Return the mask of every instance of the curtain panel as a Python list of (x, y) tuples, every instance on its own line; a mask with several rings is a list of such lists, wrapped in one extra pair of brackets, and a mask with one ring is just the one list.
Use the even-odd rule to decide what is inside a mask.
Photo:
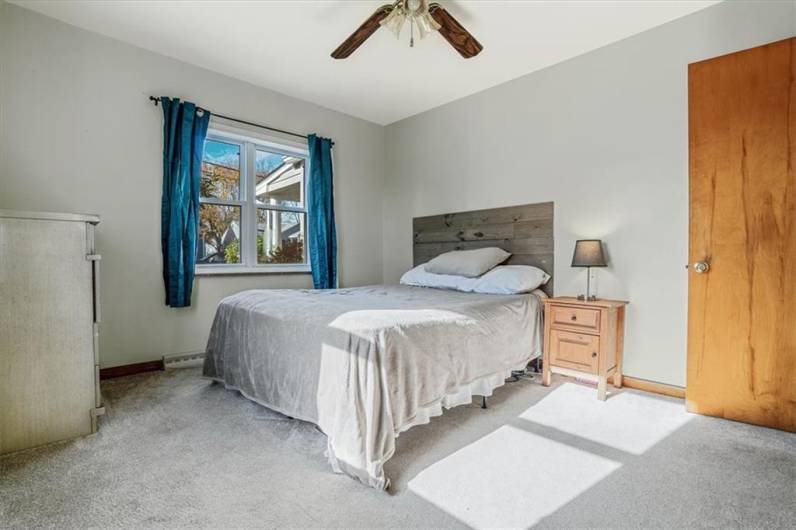
[(308, 195), (308, 213), (310, 262), (314, 287), (318, 289), (337, 288), (337, 248), (334, 206), (332, 155), (333, 141), (310, 134), (308, 138), (309, 164)]
[(168, 307), (190, 307), (196, 259), (199, 218), (199, 202), (201, 171), (204, 144), (211, 114), (192, 103), (161, 96), (160, 101), (164, 118), (163, 141), (163, 176), (161, 222), (161, 235), (163, 266), (163, 276), (166, 294), (165, 302)]

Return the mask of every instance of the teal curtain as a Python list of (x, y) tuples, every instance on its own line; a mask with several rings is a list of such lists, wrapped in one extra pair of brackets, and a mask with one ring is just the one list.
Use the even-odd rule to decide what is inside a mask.
[(333, 143), (330, 139), (318, 137), (311, 133), (308, 137), (309, 163), (308, 196), (308, 227), (310, 261), (314, 287), (318, 289), (328, 289), (337, 287), (337, 249), (334, 208), (332, 154), (331, 152)]
[(164, 119), (163, 176), (161, 222), (161, 235), (163, 266), (163, 276), (166, 294), (165, 304), (172, 307), (190, 307), (196, 259), (199, 218), (199, 203), (201, 168), (204, 143), (209, 123), (210, 112), (197, 108), (195, 104), (165, 97), (160, 97)]

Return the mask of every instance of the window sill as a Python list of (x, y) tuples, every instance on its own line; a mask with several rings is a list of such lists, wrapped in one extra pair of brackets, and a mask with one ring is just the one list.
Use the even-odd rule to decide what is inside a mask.
[(309, 265), (277, 265), (253, 267), (239, 266), (209, 265), (211, 266), (200, 266), (195, 269), (195, 276), (199, 277), (204, 276), (220, 276), (243, 275), (259, 275), (282, 274), (310, 274), (311, 270)]

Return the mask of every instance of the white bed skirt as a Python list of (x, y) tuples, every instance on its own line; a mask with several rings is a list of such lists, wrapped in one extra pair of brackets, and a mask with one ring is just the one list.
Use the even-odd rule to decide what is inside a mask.
[[(492, 396), (493, 390), (505, 384), (506, 379), (510, 378), (513, 371), (521, 371), (525, 369), (530, 361), (541, 355), (537, 352), (529, 361), (525, 362), (514, 368), (479, 378), (458, 388), (432, 404), (419, 408), (416, 415), (407, 423), (399, 427), (395, 433), (395, 437), (415, 426), (429, 423), (431, 418), (443, 415), (443, 411), (454, 407), (471, 403), (474, 396)], [(359, 470), (349, 468), (335, 457), (331, 444), (328, 440), (326, 455), (334, 472), (357, 476), (362, 482), (377, 489), (388, 489), (390, 482), (389, 477), (377, 482), (371, 477), (364, 476)]]

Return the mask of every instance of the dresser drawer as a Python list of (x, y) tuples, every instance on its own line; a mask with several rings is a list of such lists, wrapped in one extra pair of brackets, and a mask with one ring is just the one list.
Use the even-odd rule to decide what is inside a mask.
[(562, 326), (580, 328), (587, 330), (599, 331), (600, 321), (600, 311), (595, 309), (553, 305), (550, 309), (551, 321), (551, 325), (556, 326)]
[(560, 330), (551, 329), (549, 349), (551, 365), (596, 374), (598, 369), (599, 336)]

